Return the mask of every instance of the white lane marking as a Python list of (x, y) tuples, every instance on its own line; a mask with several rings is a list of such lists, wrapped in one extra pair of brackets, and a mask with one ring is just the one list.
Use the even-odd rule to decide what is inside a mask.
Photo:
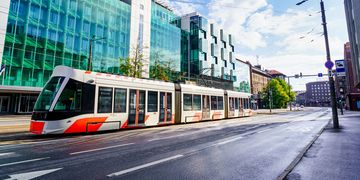
[(270, 130), (271, 129), (267, 129), (263, 130), (256, 133), (262, 133)]
[(14, 152), (10, 152), (8, 153), (0, 153), (0, 157), (5, 156), (7, 156), (15, 154)]
[(63, 168), (57, 168), (55, 169), (51, 169), (47, 170), (37, 171), (30, 172), (18, 174), (8, 175), (11, 177), (5, 180), (28, 180), (32, 179), (48, 174), (59, 170)]
[(240, 139), (244, 138), (241, 136), (239, 137), (238, 137), (227, 140), (217, 143), (216, 145), (222, 145), (235, 141), (239, 139)]
[(173, 160), (184, 156), (185, 155), (180, 154), (178, 155), (177, 155), (167, 158), (162, 159), (148, 163), (142, 165), (136, 166), (132, 168), (127, 169), (117, 172), (107, 175), (109, 177), (113, 177), (118, 176), (135, 171), (145, 168), (162, 163), (166, 162), (167, 161)]
[(43, 158), (31, 159), (29, 160), (21, 161), (10, 163), (0, 164), (0, 167), (8, 166), (13, 165), (25, 163), (30, 162), (38, 161), (50, 158), (51, 157), (47, 157)]
[(91, 152), (102, 150), (114, 148), (119, 147), (130, 145), (135, 144), (133, 143), (126, 143), (128, 144), (123, 144), (112, 146), (105, 147), (101, 148), (93, 149), (89, 150), (81, 151), (70, 153), (70, 155), (74, 155), (79, 154)]

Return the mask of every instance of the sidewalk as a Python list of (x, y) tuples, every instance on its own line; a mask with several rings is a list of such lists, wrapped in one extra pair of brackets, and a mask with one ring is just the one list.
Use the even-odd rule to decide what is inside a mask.
[(292, 180), (293, 179), (324, 179), (328, 180), (353, 179), (360, 179), (360, 112), (354, 112), (344, 111), (345, 115), (339, 116), (339, 123), (341, 128), (338, 130), (334, 130), (331, 123), (326, 127), (324, 131), (306, 153), (302, 159), (287, 177), (286, 179)]
[(1, 115), (0, 118), (0, 134), (4, 134), (15, 133), (25, 132), (29, 131), (30, 122), (31, 118), (31, 115)]

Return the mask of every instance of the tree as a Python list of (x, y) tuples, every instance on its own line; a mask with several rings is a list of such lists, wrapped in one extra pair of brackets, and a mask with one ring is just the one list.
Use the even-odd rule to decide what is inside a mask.
[(151, 56), (152, 61), (154, 62), (150, 67), (150, 78), (157, 79), (165, 81), (174, 80), (173, 75), (175, 75), (175, 68), (173, 64), (174, 61), (170, 60), (165, 60), (164, 55), (159, 51), (155, 51)]
[[(261, 96), (267, 108), (269, 108), (269, 100), (271, 100), (272, 106), (272, 108), (286, 108), (287, 104), (291, 101), (295, 99), (295, 94), (291, 89), (291, 87), (282, 79), (276, 78), (271, 80), (261, 93)], [(289, 95), (289, 91), (290, 89), (290, 93)]]
[(130, 57), (124, 58), (120, 58), (120, 70), (122, 73), (123, 74), (130, 77), (141, 78), (144, 71), (143, 68), (143, 63), (142, 63), (144, 56), (138, 44), (132, 51), (132, 56)]

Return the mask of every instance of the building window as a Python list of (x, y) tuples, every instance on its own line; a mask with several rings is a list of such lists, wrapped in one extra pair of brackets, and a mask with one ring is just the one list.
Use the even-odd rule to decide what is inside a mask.
[(36, 19), (38, 19), (40, 14), (40, 8), (37, 6), (33, 6), (32, 4), (30, 11), (30, 17)]
[(126, 111), (126, 105), (127, 95), (127, 91), (128, 90), (124, 89), (115, 88), (114, 97), (114, 113), (125, 113)]
[(74, 29), (75, 25), (75, 19), (71, 17), (68, 18), (68, 22), (67, 26), (68, 24), (68, 28), (73, 29)]
[(50, 21), (51, 23), (56, 24), (58, 23), (58, 17), (59, 15), (55, 12), (51, 11), (50, 16)]
[(112, 98), (113, 90), (112, 88), (104, 87), (99, 87), (98, 105), (98, 113), (111, 113), (112, 109)]

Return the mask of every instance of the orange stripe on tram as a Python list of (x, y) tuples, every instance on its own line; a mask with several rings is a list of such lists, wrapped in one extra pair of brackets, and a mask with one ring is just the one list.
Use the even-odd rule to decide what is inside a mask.
[(41, 122), (31, 121), (30, 128), (30, 132), (34, 133), (35, 134), (42, 134), (45, 123), (46, 122)]
[[(76, 122), (69, 127), (64, 133), (77, 133), (86, 132), (86, 127), (88, 131), (89, 132), (94, 132), (98, 131), (98, 130), (105, 121), (106, 121), (107, 117), (95, 117), (93, 118), (85, 118), (76, 120)], [(91, 123), (97, 123), (95, 124), (89, 124)]]

